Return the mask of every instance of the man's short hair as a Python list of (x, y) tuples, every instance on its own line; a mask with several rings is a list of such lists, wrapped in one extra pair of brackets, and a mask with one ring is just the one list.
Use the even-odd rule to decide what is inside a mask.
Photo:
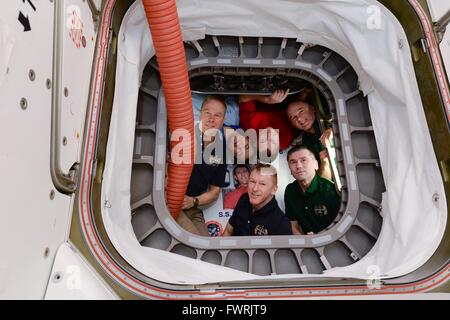
[(233, 176), (236, 175), (236, 172), (238, 168), (245, 168), (249, 173), (250, 171), (249, 165), (248, 167), (246, 164), (238, 164), (236, 165), (235, 166), (233, 170)]
[(201, 106), (200, 112), (201, 111), (202, 111), (205, 104), (209, 101), (214, 100), (220, 102), (224, 107), (226, 112), (227, 108), (227, 105), (224, 96), (218, 95), (208, 95), (204, 100)]
[(315, 113), (317, 109), (315, 105), (314, 104), (309, 102), (310, 101), (302, 100), (294, 100), (288, 104), (288, 108), (295, 104), (301, 104), (299, 103), (306, 105), (310, 111), (312, 109)]
[(254, 165), (250, 173), (256, 170), (257, 171), (264, 175), (272, 175), (274, 179), (275, 184), (279, 183), (278, 182), (277, 172), (275, 168), (271, 165), (266, 163), (258, 163)]
[(308, 150), (314, 158), (315, 160), (315, 155), (313, 151), (307, 146), (304, 144), (297, 144), (290, 149), (287, 154), (287, 161), (289, 161), (290, 156), (294, 153), (298, 151), (304, 150)]

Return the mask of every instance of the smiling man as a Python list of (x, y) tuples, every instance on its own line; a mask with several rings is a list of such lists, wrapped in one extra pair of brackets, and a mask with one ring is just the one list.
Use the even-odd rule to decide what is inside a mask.
[(229, 221), (224, 232), (223, 236), (255, 236), (278, 235), (288, 235), (292, 234), (290, 222), (279, 207), (277, 202), (274, 196), (277, 190), (277, 175), (276, 170), (273, 166), (266, 164), (258, 164), (251, 170), (248, 186), (248, 192), (241, 196)]
[(235, 184), (236, 186), (235, 190), (229, 192), (225, 195), (224, 199), (224, 203), (223, 207), (229, 209), (233, 209), (236, 207), (237, 203), (242, 195), (247, 192), (248, 188), (249, 175), (250, 175), (249, 169), (247, 165), (236, 165), (233, 171), (233, 176), (235, 180)]
[[(199, 155), (201, 159), (194, 165), (182, 206), (182, 210), (177, 218), (177, 222), (186, 230), (194, 234), (205, 236), (209, 236), (203, 213), (200, 207), (211, 204), (218, 199), (221, 188), (225, 186), (225, 177), (227, 168), (224, 159), (215, 154), (205, 161), (203, 156), (204, 150), (207, 146), (213, 143), (215, 139), (220, 137), (220, 131), (223, 127), (226, 110), (226, 105), (223, 99), (218, 96), (209, 96), (204, 100), (199, 117), (200, 122), (196, 130), (196, 156)], [(213, 157), (216, 161), (212, 161)]]
[(294, 145), (300, 144), (305, 145), (313, 152), (319, 164), (319, 175), (329, 180), (333, 179), (332, 178), (331, 168), (326, 149), (327, 147), (331, 147), (333, 136), (332, 129), (328, 129), (321, 133), (318, 120), (317, 120), (315, 107), (307, 102), (299, 100), (290, 103), (287, 109), (287, 116), (293, 127), (300, 130), (300, 135), (291, 143)]
[(302, 145), (298, 145), (289, 150), (287, 157), (288, 164), (292, 175), (296, 180), (287, 186), (285, 193), (285, 198), (286, 214), (291, 221), (292, 229), (293, 234), (313, 234), (318, 233), (327, 228), (335, 219), (341, 204), (341, 200), (332, 182), (319, 176), (317, 172), (319, 168), (318, 162), (313, 153), (307, 146)]

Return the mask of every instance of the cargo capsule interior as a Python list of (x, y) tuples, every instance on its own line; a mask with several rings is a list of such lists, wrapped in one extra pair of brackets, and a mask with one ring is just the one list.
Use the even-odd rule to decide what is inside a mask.
[[(322, 92), (322, 96), (331, 109), (337, 149), (340, 178), (344, 185), (341, 209), (334, 225), (346, 220), (345, 230), (331, 227), (309, 239), (296, 239), (287, 236), (265, 239), (258, 237), (239, 237), (225, 240), (221, 238), (211, 239), (208, 248), (198, 247), (187, 232), (176, 237), (171, 235), (165, 222), (168, 213), (154, 210), (155, 201), (163, 207), (165, 203), (163, 188), (156, 188), (148, 182), (163, 183), (153, 178), (156, 165), (154, 159), (163, 158), (158, 152), (166, 152), (166, 126), (158, 126), (159, 121), (165, 122), (164, 107), (159, 101), (161, 87), (156, 59), (152, 59), (144, 71), (139, 97), (131, 186), (132, 226), (141, 245), (168, 251), (196, 259), (260, 275), (311, 273), (319, 274), (325, 269), (352, 264), (362, 258), (374, 245), (381, 229), (382, 219), (380, 207), (381, 197), (384, 187), (373, 130), (366, 99), (357, 86), (357, 75), (345, 59), (325, 47), (316, 46), (306, 49), (305, 45), (292, 39), (260, 38), (241, 38), (208, 36), (194, 44), (186, 44), (187, 58), (191, 67), (190, 74), (191, 82), (204, 90), (199, 92), (226, 94), (238, 92), (231, 89), (216, 89), (216, 83), (200, 78), (204, 74), (224, 78), (227, 83), (227, 76), (250, 75), (254, 78), (245, 80), (249, 87), (259, 79), (278, 76), (308, 81)], [(350, 128), (353, 148), (344, 148), (339, 137), (339, 126)], [(214, 204), (204, 209), (206, 218), (223, 211), (222, 193)], [(281, 154), (278, 166), (278, 176), (292, 182), (285, 157)], [(279, 181), (278, 202), (283, 207), (283, 195), (286, 184)], [(346, 113), (341, 116), (336, 108), (336, 99), (345, 103)], [(326, 71), (326, 78), (334, 82), (334, 92), (319, 75)], [(347, 173), (353, 169), (348, 164), (356, 164), (356, 177), (347, 178)], [(218, 64), (219, 59), (233, 59), (233, 66)], [(307, 70), (295, 67), (302, 64), (316, 66)], [(256, 66), (248, 59), (261, 59), (261, 66)], [(352, 159), (345, 163), (342, 155), (345, 151)], [(214, 58), (213, 63), (200, 63), (207, 58)], [(235, 242), (231, 248), (225, 244), (227, 240)], [(356, 212), (356, 218), (350, 215), (345, 212)], [(261, 240), (266, 242), (265, 248), (261, 248)], [(328, 239), (325, 246), (322, 239)], [(246, 89), (241, 94), (250, 93)], [(299, 51), (303, 51), (300, 60)], [(158, 149), (153, 146), (165, 146)], [(298, 246), (293, 245), (297, 240)], [(229, 169), (231, 174), (233, 165)]]
[[(238, 90), (219, 84), (230, 83), (238, 76), (260, 83), (275, 77), (312, 84), (319, 92), (335, 136), (337, 170), (342, 184), (342, 203), (337, 219), (329, 228), (314, 236), (241, 237), (198, 237), (183, 231), (172, 218), (165, 203), (164, 186), (168, 140), (167, 115), (157, 61), (149, 43), (148, 50), (126, 56), (133, 49), (145, 44), (122, 44), (120, 34), (132, 38), (126, 28), (134, 21), (144, 25), (139, 14), (140, 4), (126, 1), (116, 6), (112, 25), (114, 30), (109, 49), (109, 59), (96, 154), (98, 163), (92, 189), (93, 216), (99, 235), (109, 254), (133, 276), (145, 282), (178, 289), (215, 283), (234, 289), (250, 286), (283, 288), (287, 285), (311, 286), (327, 284), (351, 284), (363, 279), (368, 265), (379, 262), (386, 283), (401, 283), (419, 280), (436, 271), (447, 263), (449, 247), (445, 245), (449, 183), (443, 179), (438, 164), (446, 155), (441, 150), (449, 143), (435, 137), (449, 136), (445, 121), (427, 122), (427, 118), (445, 114), (436, 87), (424, 94), (424, 83), (436, 82), (427, 53), (414, 57), (408, 50), (391, 59), (396, 49), (389, 48), (386, 54), (386, 65), (400, 58), (397, 68), (405, 67), (399, 88), (387, 88), (388, 84), (379, 84), (380, 79), (372, 77), (374, 70), (365, 70), (361, 62), (356, 63), (360, 55), (345, 56), (333, 40), (328, 45), (321, 39), (292, 37), (292, 32), (280, 32), (279, 36), (268, 35), (250, 36), (251, 32), (239, 34), (239, 27), (233, 34), (209, 33), (184, 41), (192, 89), (209, 93), (236, 94)], [(402, 233), (391, 228), (401, 226), (385, 222), (397, 218), (402, 222), (403, 210), (392, 205), (407, 205), (401, 194), (397, 202), (385, 199), (389, 191), (397, 192), (393, 163), (404, 159), (393, 159), (389, 153), (392, 147), (383, 132), (390, 131), (394, 121), (385, 121), (388, 113), (393, 112), (393, 118), (412, 122), (397, 132), (403, 137), (409, 126), (424, 133), (431, 127), (431, 137), (425, 137), (428, 147), (410, 153), (432, 151), (432, 175), (439, 180), (433, 190), (442, 193), (440, 207), (434, 209), (439, 219), (430, 218), (430, 224), (438, 229), (436, 239), (430, 239), (424, 249), (430, 251), (398, 273), (388, 262), (396, 252), (386, 252), (386, 257), (378, 261), (373, 256), (383, 254), (388, 242)], [(393, 26), (407, 26), (405, 40), (414, 53), (422, 31), (417, 19), (406, 0), (393, 4), (381, 4)], [(404, 76), (411, 72), (416, 75), (409, 93), (420, 100), (414, 113), (423, 113), (423, 117), (413, 118), (407, 112), (402, 115), (394, 106), (409, 103), (400, 92), (412, 82)], [(190, 29), (189, 9), (182, 6), (180, 16), (182, 27)], [(72, 226), (72, 240), (82, 248), (79, 231)], [(222, 210), (219, 199), (217, 204), (205, 209), (205, 215)], [(190, 269), (212, 274), (204, 277), (188, 274)], [(143, 26), (138, 32), (144, 36), (132, 41), (146, 41), (147, 32)], [(420, 174), (428, 171), (417, 166), (427, 164), (420, 162), (412, 162)], [(386, 101), (392, 101), (392, 108), (380, 109)], [(352, 49), (366, 51), (368, 46), (363, 44)], [(278, 168), (288, 176), (288, 167), (282, 165)], [(159, 271), (167, 268), (169, 262), (173, 274)], [(128, 61), (131, 56), (137, 59), (132, 65)], [(132, 92), (127, 99), (122, 97), (125, 92)], [(416, 245), (420, 241), (406, 238)], [(386, 42), (386, 48), (392, 46), (393, 42)]]

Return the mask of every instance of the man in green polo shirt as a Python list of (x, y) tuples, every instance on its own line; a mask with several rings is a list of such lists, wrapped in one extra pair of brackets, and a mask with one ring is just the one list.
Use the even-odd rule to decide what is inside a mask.
[(297, 179), (286, 187), (284, 198), (285, 200), (286, 214), (291, 222), (293, 234), (313, 234), (318, 233), (328, 227), (335, 219), (341, 204), (341, 200), (335, 188), (334, 183), (317, 175), (319, 165), (312, 151), (306, 145), (298, 145), (289, 150), (287, 157), (288, 164), (292, 175)]

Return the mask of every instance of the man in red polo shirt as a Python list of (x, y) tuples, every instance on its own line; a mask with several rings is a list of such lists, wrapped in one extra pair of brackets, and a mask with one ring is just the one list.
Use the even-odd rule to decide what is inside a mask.
[(247, 192), (248, 188), (248, 184), (250, 172), (248, 166), (243, 164), (239, 164), (234, 167), (233, 174), (234, 178), (238, 186), (234, 190), (227, 193), (224, 198), (224, 208), (230, 209), (234, 209), (237, 203), (242, 195)]
[(257, 130), (261, 129), (272, 128), (279, 130), (279, 149), (282, 150), (287, 149), (295, 136), (295, 130), (288, 118), (286, 112), (286, 108), (280, 105), (289, 94), (289, 90), (276, 90), (271, 96), (257, 95), (241, 95), (239, 98), (239, 107), (240, 125), (244, 130), (253, 129)]

